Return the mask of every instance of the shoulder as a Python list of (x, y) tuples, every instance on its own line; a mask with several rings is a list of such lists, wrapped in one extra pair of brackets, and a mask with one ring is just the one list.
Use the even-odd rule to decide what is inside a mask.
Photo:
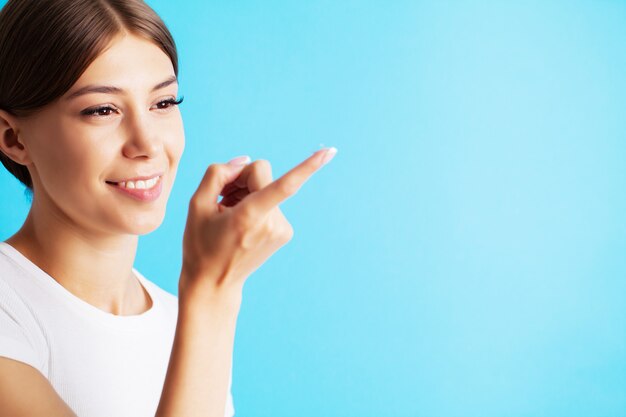
[(46, 373), (47, 343), (41, 322), (38, 318), (36, 305), (33, 300), (37, 299), (34, 285), (30, 285), (23, 271), (9, 259), (0, 252), (0, 356), (9, 358), (29, 364), (44, 374)]
[(23, 273), (17, 261), (13, 259), (10, 252), (5, 248), (9, 245), (4, 244), (4, 242), (0, 242), (0, 280), (7, 282), (13, 277), (18, 274)]
[(0, 305), (5, 308), (25, 309), (26, 312), (28, 304), (31, 300), (30, 296), (37, 287), (33, 285), (28, 273), (20, 264), (0, 249)]
[(5, 294), (9, 291), (9, 287), (15, 294), (21, 294), (26, 297), (40, 289), (35, 285), (36, 277), (34, 270), (37, 268), (15, 249), (4, 242), (0, 242), (0, 283), (4, 284), (1, 294)]

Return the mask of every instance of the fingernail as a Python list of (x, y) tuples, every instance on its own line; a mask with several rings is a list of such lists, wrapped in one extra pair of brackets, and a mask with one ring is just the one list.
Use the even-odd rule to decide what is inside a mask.
[(335, 147), (331, 147), (330, 149), (329, 147), (324, 156), (322, 160), (322, 164), (324, 165), (331, 161), (333, 159), (337, 152), (337, 150)]
[(236, 166), (244, 165), (250, 162), (250, 157), (248, 156), (240, 156), (228, 161), (228, 164)]

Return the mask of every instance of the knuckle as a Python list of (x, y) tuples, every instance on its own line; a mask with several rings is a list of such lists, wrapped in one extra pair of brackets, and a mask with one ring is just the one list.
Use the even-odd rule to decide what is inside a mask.
[(207, 177), (212, 178), (216, 176), (221, 172), (221, 168), (220, 164), (218, 164), (214, 163), (214, 164), (209, 165), (206, 171), (206, 173)]
[(271, 172), (271, 165), (269, 161), (264, 159), (259, 159), (254, 162), (255, 167), (263, 171), (267, 171)]
[(196, 192), (191, 198), (189, 202), (189, 211), (193, 213), (197, 213), (201, 208), (200, 199)]
[(261, 178), (265, 178), (272, 179), (272, 170), (271, 165), (269, 161), (264, 159), (260, 159), (251, 163), (251, 168), (255, 175)]
[(292, 239), (294, 232), (292, 225), (281, 215), (281, 218), (277, 225), (269, 228), (269, 232), (272, 239), (279, 242), (284, 244)]
[(288, 242), (293, 238), (294, 234), (294, 230), (290, 223), (287, 222), (283, 233), (283, 240), (286, 242)]
[(213, 182), (217, 178), (219, 177), (220, 173), (222, 170), (219, 164), (211, 164), (206, 168), (202, 181), (202, 185)]

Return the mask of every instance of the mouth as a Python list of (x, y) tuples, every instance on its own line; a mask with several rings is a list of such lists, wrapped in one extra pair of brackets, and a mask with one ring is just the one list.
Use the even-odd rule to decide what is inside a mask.
[(125, 181), (105, 181), (110, 187), (121, 195), (140, 202), (153, 202), (158, 200), (163, 190), (163, 174), (159, 174), (151, 177), (142, 177), (124, 180)]
[(120, 188), (132, 190), (134, 189), (141, 190), (148, 190), (154, 188), (160, 181), (163, 176), (163, 174), (149, 177), (141, 177), (120, 181), (105, 181), (107, 184), (115, 186)]

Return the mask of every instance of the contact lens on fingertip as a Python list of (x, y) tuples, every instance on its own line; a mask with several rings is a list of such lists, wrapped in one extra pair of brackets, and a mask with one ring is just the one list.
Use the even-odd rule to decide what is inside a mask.
[(336, 154), (338, 150), (334, 147), (329, 147), (331, 148), (328, 148), (322, 160), (322, 164), (326, 164), (332, 160)]

